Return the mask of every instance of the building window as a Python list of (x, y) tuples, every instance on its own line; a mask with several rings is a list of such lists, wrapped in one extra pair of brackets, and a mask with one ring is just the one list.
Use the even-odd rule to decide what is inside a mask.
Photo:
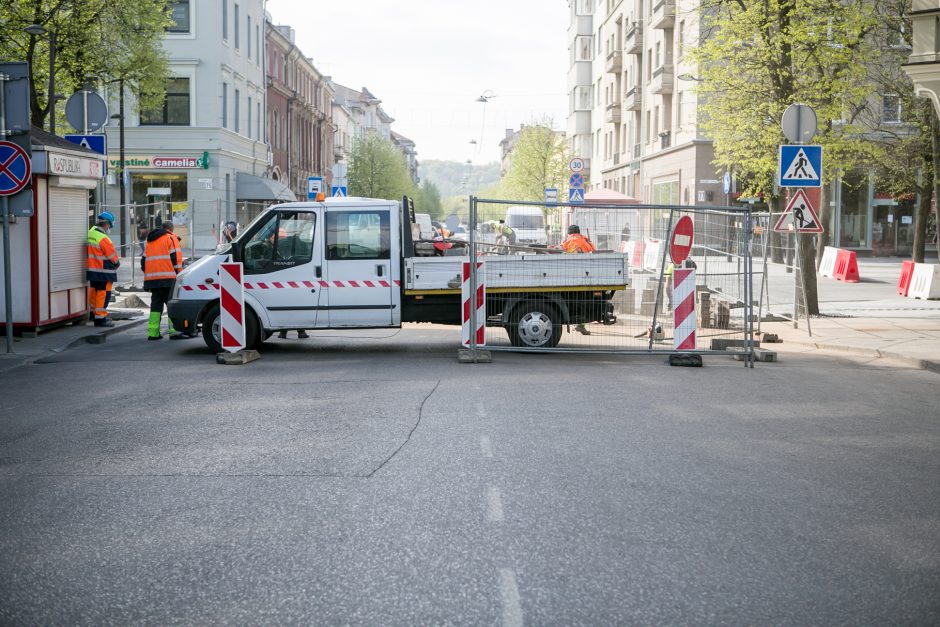
[(575, 42), (576, 56), (575, 61), (591, 61), (593, 57), (592, 54), (592, 36), (577, 36)]
[(234, 93), (234, 130), (237, 134), (240, 132), (240, 90), (235, 88)]
[(678, 36), (677, 47), (677, 53), (679, 58), (683, 57), (684, 51), (684, 38), (685, 22), (684, 20), (679, 23), (677, 35)]
[(251, 37), (252, 33), (251, 24), (251, 19), (250, 15), (246, 17), (246, 39), (247, 37), (246, 44), (247, 55), (249, 60), (251, 59), (252, 51), (252, 42)]
[(260, 46), (260, 28), (256, 23), (255, 30), (255, 55), (256, 63), (259, 68), (261, 63)]
[(278, 148), (279, 146), (279, 135), (280, 127), (279, 112), (274, 109), (272, 118), (273, 122), (272, 127), (273, 125), (271, 141), (273, 147)]
[(227, 129), (228, 125), (228, 84), (223, 82), (222, 87), (222, 127)]
[(259, 101), (256, 105), (256, 139), (260, 141), (264, 138), (261, 137), (261, 104)]
[(576, 5), (576, 15), (591, 15), (593, 12), (593, 0), (577, 0)]
[(176, 0), (167, 3), (170, 18), (173, 23), (167, 27), (167, 32), (174, 33), (190, 33), (190, 4), (189, 0)]
[(901, 106), (899, 96), (895, 95), (883, 95), (882, 100), (882, 121), (886, 123), (899, 123), (901, 120)]
[(149, 110), (141, 110), (141, 125), (163, 125), (186, 126), (190, 125), (190, 83), (189, 78), (172, 78), (167, 80), (166, 95), (162, 106)]
[(236, 2), (234, 5), (234, 46), (237, 51), (240, 46), (240, 11), (239, 6)]
[(228, 0), (222, 0), (222, 34), (223, 40), (228, 41)]
[(579, 111), (589, 110), (592, 108), (591, 95), (591, 86), (576, 86), (574, 93), (574, 110)]
[(253, 102), (251, 97), (249, 95), (247, 102), (247, 125), (246, 130), (248, 138), (251, 138), (252, 128), (252, 106)]

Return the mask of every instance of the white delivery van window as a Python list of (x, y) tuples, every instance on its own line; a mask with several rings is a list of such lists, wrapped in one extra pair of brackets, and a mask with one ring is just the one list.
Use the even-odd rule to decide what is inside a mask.
[(309, 263), (312, 257), (316, 216), (314, 212), (273, 212), (269, 218), (260, 222), (244, 246), (244, 266), (246, 274), (263, 274)]
[(540, 229), (544, 228), (544, 223), (543, 216), (540, 214), (524, 215), (514, 214), (509, 216), (509, 226), (514, 229)]
[(331, 260), (354, 259), (390, 259), (390, 224), (388, 211), (370, 210), (355, 212), (331, 212), (326, 215), (327, 233), (327, 258)]

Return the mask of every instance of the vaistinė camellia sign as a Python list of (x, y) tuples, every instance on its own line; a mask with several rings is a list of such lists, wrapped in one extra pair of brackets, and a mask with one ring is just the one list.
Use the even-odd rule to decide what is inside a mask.
[[(148, 156), (125, 156), (124, 164), (126, 169), (209, 169), (209, 152), (203, 152), (201, 156), (154, 155)], [(108, 160), (110, 168), (120, 170), (120, 158), (109, 154)]]

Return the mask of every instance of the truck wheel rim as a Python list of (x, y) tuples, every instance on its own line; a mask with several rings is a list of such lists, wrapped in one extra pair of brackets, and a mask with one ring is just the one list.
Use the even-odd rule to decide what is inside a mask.
[(519, 335), (525, 345), (536, 347), (548, 344), (552, 336), (553, 326), (549, 317), (540, 312), (529, 312), (518, 323)]
[(221, 316), (216, 316), (212, 322), (211, 331), (213, 338), (221, 345), (221, 332), (220, 334), (221, 326)]

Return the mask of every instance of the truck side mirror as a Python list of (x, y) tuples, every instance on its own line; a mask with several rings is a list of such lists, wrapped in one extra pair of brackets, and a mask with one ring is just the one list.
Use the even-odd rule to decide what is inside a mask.
[(242, 262), (242, 248), (240, 242), (232, 241), (231, 246), (230, 252), (232, 257), (233, 262)]

